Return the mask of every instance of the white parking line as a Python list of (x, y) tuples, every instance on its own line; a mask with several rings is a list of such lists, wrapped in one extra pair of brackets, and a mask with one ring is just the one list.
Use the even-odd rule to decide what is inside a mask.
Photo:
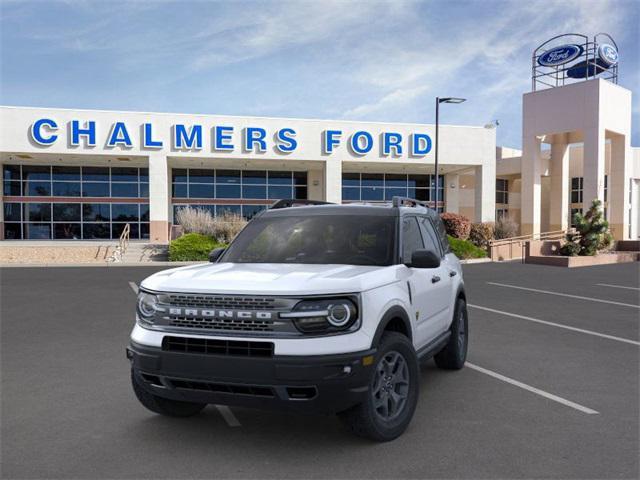
[(137, 284), (133, 282), (129, 282), (129, 284), (131, 288), (137, 296), (139, 290)]
[(610, 304), (640, 309), (640, 305), (629, 304), (607, 300), (589, 297), (568, 294), (525, 287), (512, 285), (493, 282), (487, 282), (487, 284), (504, 287), (534, 292), (577, 299), (595, 302)]
[(215, 406), (230, 427), (239, 427), (242, 425), (237, 418), (228, 406), (220, 405), (215, 405)]
[(518, 387), (541, 396), (561, 404), (579, 411), (586, 414), (599, 414), (599, 412), (579, 404), (575, 403), (563, 398), (518, 381), (474, 364), (468, 362), (464, 365), (472, 369), (485, 374), (502, 381)]
[(640, 342), (620, 337), (604, 334), (589, 330), (582, 329), (535, 318), (498, 310), (473, 304), (468, 304), (468, 306), (474, 308), (520, 319), (555, 327), (582, 333), (612, 340), (630, 344), (640, 346)]
[(602, 283), (598, 283), (594, 285), (601, 286), (609, 287), (613, 288), (626, 289), (638, 291), (640, 291), (640, 288), (636, 287), (623, 286), (619, 285), (609, 284)]

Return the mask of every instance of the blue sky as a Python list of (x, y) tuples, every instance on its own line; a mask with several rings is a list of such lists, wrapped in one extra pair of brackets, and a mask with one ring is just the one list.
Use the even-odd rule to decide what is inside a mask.
[(338, 119), (399, 122), (434, 122), (434, 96), (461, 96), (469, 99), (465, 104), (444, 106), (442, 123), (480, 125), (499, 119), (498, 144), (519, 147), (521, 143), (521, 94), (530, 90), (531, 51), (539, 44), (558, 33), (575, 32), (591, 35), (603, 31), (612, 34), (620, 48), (620, 84), (634, 91), (634, 145), (640, 145), (640, 72), (639, 47), (640, 2), (633, 0), (496, 1), (492, 0), (411, 2), (341, 1), (243, 1), (121, 2), (104, 0), (30, 1), (0, 0), (1, 69), (0, 103), (6, 105)]

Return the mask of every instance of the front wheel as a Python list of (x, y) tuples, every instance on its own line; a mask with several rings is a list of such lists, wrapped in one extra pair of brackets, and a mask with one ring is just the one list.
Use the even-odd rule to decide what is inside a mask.
[(403, 433), (412, 419), (417, 404), (419, 389), (419, 370), (417, 356), (412, 344), (406, 336), (393, 332), (387, 332), (382, 337), (375, 361), (375, 366), (368, 388), (366, 401), (339, 415), (342, 421), (357, 435), (381, 442), (393, 440)]
[(450, 329), (451, 335), (448, 342), (445, 346), (434, 358), (436, 364), (440, 369), (457, 370), (463, 368), (466, 360), (468, 344), (468, 317), (466, 303), (461, 297), (456, 303), (454, 317)]

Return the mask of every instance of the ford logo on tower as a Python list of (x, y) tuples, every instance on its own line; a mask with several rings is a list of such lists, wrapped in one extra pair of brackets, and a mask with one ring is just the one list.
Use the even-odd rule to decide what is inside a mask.
[(583, 47), (572, 44), (561, 45), (545, 52), (539, 56), (538, 61), (539, 65), (550, 67), (558, 66), (569, 62), (575, 59), (581, 55), (583, 51)]
[(601, 44), (598, 49), (598, 56), (600, 60), (608, 66), (615, 65), (618, 61), (618, 53), (617, 49), (613, 46), (609, 44)]

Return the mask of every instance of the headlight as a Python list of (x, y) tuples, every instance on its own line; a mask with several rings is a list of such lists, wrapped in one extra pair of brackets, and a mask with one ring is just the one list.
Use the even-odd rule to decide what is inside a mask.
[(279, 317), (291, 319), (298, 330), (304, 333), (312, 334), (313, 333), (334, 333), (358, 329), (359, 323), (357, 306), (353, 300), (346, 298), (332, 298), (330, 299), (304, 300), (298, 303), (294, 308), (292, 312), (281, 313)]
[(153, 323), (153, 319), (156, 313), (158, 304), (158, 299), (156, 295), (143, 291), (139, 291), (137, 302), (137, 310), (138, 316), (143, 323), (151, 324)]

